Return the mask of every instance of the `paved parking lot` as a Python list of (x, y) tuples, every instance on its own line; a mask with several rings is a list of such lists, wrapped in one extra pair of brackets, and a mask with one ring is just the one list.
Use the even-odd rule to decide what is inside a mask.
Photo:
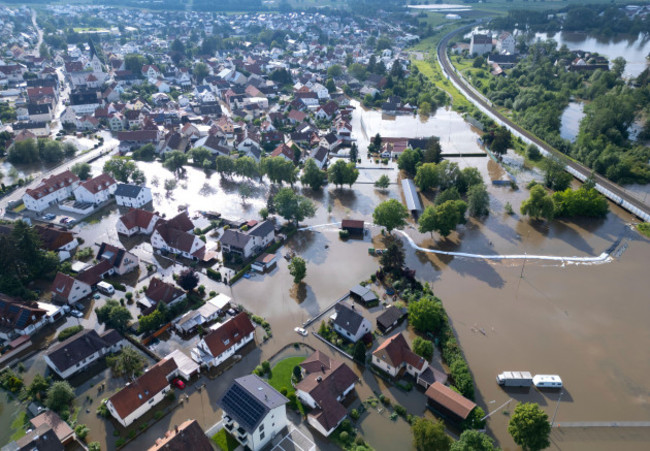
[(310, 439), (298, 429), (291, 425), (289, 431), (278, 444), (273, 447), (272, 451), (314, 451), (316, 447), (313, 441)]

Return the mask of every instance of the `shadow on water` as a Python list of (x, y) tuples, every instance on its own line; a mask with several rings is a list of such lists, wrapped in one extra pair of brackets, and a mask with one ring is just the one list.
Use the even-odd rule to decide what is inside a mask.
[(588, 254), (593, 254), (594, 250), (592, 246), (584, 239), (583, 235), (578, 232), (567, 223), (557, 221), (554, 222), (552, 231), (553, 237), (561, 240), (579, 250)]
[(459, 258), (457, 263), (450, 268), (462, 276), (471, 276), (486, 283), (493, 288), (501, 288), (505, 285), (505, 281), (489, 262), (484, 260)]
[(307, 297), (309, 291), (313, 294), (313, 290), (309, 287), (304, 282), (298, 283), (300, 284), (295, 284), (290, 290), (290, 294), (291, 298), (295, 300), (299, 304), (303, 303)]

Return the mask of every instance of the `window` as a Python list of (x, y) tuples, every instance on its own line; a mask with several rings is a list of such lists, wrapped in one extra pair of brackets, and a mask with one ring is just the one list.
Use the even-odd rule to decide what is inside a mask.
[(264, 429), (264, 425), (263, 422), (259, 428), (259, 429), (261, 433)]
[(264, 432), (261, 432), (260, 435), (260, 440), (263, 440), (265, 436)]

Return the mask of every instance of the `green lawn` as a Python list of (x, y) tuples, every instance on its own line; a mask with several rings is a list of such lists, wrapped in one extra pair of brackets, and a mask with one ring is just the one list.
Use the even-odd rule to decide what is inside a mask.
[(17, 440), (23, 437), (26, 433), (27, 428), (31, 425), (29, 421), (29, 417), (27, 416), (26, 412), (20, 412), (14, 420), (11, 425), (12, 430), (14, 431), (10, 437), (11, 440)]
[(650, 238), (650, 223), (641, 223), (637, 225), (637, 227), (638, 231), (648, 238)]
[(305, 360), (305, 357), (290, 357), (277, 363), (272, 369), (272, 374), (268, 381), (270, 385), (279, 391), (283, 388), (287, 388), (287, 395), (296, 392), (291, 384), (291, 379), (293, 372), (293, 368)]
[(222, 429), (212, 437), (212, 441), (216, 444), (218, 448), (224, 451), (233, 451), (239, 446), (239, 442), (224, 429)]
[(425, 76), (440, 89), (448, 93), (452, 99), (452, 107), (456, 110), (466, 111), (471, 108), (471, 104), (464, 96), (447, 78), (443, 76), (441, 69), (437, 62), (431, 63), (428, 61), (412, 59), (412, 62), (419, 70)]

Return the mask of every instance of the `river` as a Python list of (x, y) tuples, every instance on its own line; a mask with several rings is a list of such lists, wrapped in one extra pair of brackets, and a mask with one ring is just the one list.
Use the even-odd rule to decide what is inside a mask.
[(627, 62), (624, 73), (624, 77), (636, 77), (647, 67), (648, 63), (646, 57), (650, 52), (650, 41), (640, 33), (637, 37), (627, 37), (623, 36), (614, 38), (603, 38), (597, 37), (583, 33), (567, 32), (561, 32), (559, 33), (535, 33), (535, 39), (541, 40), (554, 39), (558, 44), (558, 48), (564, 44), (571, 50), (582, 50), (592, 52), (596, 52), (607, 57), (611, 60), (617, 57), (624, 57)]

